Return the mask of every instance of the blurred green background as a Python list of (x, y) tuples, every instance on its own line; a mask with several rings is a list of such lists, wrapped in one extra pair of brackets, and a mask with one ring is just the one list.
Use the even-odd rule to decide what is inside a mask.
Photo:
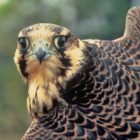
[(81, 38), (89, 38), (112, 39), (117, 38), (123, 34), (125, 23), (125, 17), (128, 9), (134, 5), (140, 5), (140, 0), (91, 0), (0, 0), (0, 140), (19, 140), (25, 131), (28, 125), (29, 125), (30, 119), (27, 113), (26, 107), (26, 103), (27, 87), (23, 83), (16, 69), (15, 65), (13, 61), (14, 52), (16, 48), (17, 35), (20, 30), (25, 27), (35, 23), (46, 22), (62, 25), (68, 28), (75, 34)]

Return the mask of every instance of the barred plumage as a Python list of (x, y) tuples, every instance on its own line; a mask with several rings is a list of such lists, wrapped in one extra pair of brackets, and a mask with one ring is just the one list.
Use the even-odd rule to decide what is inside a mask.
[(115, 140), (140, 139), (140, 40), (140, 6), (129, 9), (126, 20), (126, 28), (123, 37), (112, 41), (106, 40), (81, 40), (73, 35), (68, 29), (57, 25), (49, 24), (36, 24), (22, 30), (19, 35), (19, 40), (18, 47), (15, 54), (14, 60), (21, 75), (28, 85), (29, 89), (27, 102), (28, 106), (28, 110), (32, 118), (32, 122), (30, 126), (22, 139), (23, 140), (93, 140)]

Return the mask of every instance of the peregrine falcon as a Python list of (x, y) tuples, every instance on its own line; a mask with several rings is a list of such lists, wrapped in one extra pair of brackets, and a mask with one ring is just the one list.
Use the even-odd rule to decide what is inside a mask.
[(28, 87), (27, 105), (28, 111), (32, 119), (32, 122), (21, 140), (130, 140), (135, 139), (140, 140), (140, 7), (133, 7), (128, 12), (126, 19), (126, 25), (123, 37), (113, 40), (97, 40), (91, 39), (87, 40), (83, 40), (76, 36), (67, 28), (55, 24), (43, 23), (35, 24), (21, 30), (18, 37), (17, 46), (14, 58), (15, 63), (20, 74)]

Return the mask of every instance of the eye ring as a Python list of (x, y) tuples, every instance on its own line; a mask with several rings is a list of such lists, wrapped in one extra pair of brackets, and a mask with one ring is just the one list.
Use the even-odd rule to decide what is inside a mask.
[(25, 37), (19, 37), (18, 39), (18, 43), (19, 43), (22, 50), (27, 50), (28, 46), (29, 46), (29, 42), (27, 38)]
[(57, 49), (63, 49), (65, 47), (66, 37), (62, 35), (59, 35), (55, 37), (54, 42), (55, 45)]

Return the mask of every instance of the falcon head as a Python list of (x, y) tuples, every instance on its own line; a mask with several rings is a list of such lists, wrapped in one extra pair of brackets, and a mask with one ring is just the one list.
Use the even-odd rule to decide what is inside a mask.
[[(57, 76), (63, 76), (71, 72), (72, 73), (75, 68), (79, 65), (82, 60), (82, 52), (83, 46), (82, 41), (73, 35), (69, 30), (64, 27), (52, 24), (47, 24), (41, 23), (43, 24), (37, 24), (27, 27), (20, 31), (18, 38), (16, 53), (15, 52), (14, 60), (20, 73), (24, 79), (28, 82), (33, 75), (36, 77), (38, 74), (42, 74), (43, 78), (47, 78), (47, 81), (53, 80), (57, 78), (59, 77)], [(70, 72), (70, 69), (74, 69), (72, 70)]]
[[(36, 88), (40, 89), (40, 92), (44, 92), (44, 94), (40, 93), (40, 95), (39, 99), (44, 100), (50, 98), (55, 98), (59, 96), (57, 85), (59, 84), (64, 85), (64, 82), (68, 80), (74, 75), (77, 73), (81, 66), (81, 64), (84, 59), (83, 51), (84, 45), (84, 43), (78, 38), (71, 33), (67, 28), (60, 26), (52, 24), (39, 23), (41, 24), (37, 24), (27, 27), (20, 31), (18, 38), (17, 47), (14, 58), (15, 63), (22, 77), (27, 83), (29, 87), (29, 95), (31, 91), (32, 93), (32, 99), (33, 97), (33, 93), (38, 90)], [(46, 103), (48, 101), (43, 101)], [(42, 91), (41, 89), (42, 86)], [(45, 97), (48, 96), (50, 97)]]

